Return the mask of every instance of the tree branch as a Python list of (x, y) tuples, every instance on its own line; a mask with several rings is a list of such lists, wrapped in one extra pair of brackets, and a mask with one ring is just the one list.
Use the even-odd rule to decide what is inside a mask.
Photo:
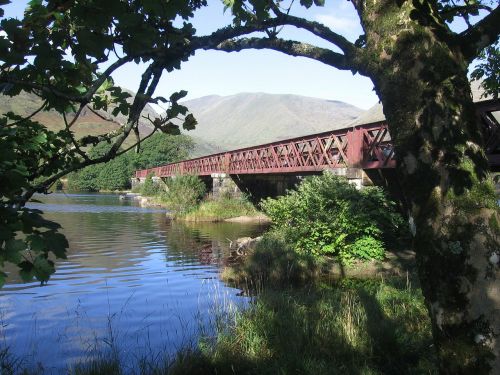
[(307, 57), (313, 59), (342, 70), (351, 70), (355, 67), (348, 62), (346, 56), (332, 51), (328, 49), (322, 48), (301, 42), (281, 39), (277, 38), (273, 39), (257, 38), (242, 38), (244, 39), (230, 40), (221, 43), (212, 49), (228, 52), (238, 52), (245, 49), (270, 49), (284, 53), (293, 56)]
[(348, 56), (353, 55), (360, 49), (341, 35), (334, 32), (320, 23), (311, 21), (293, 16), (280, 12), (277, 17), (261, 21), (259, 23), (251, 24), (250, 23), (242, 26), (230, 26), (222, 28), (209, 35), (198, 37), (193, 37), (191, 45), (191, 50), (202, 49), (212, 49), (227, 40), (235, 38), (255, 32), (264, 31), (273, 27), (289, 25), (304, 29), (325, 40), (337, 46)]
[(112, 118), (105, 116), (98, 111), (93, 109), (91, 106), (87, 105), (87, 107), (90, 111), (103, 120), (109, 122), (113, 123), (120, 126), (123, 126), (123, 124), (117, 121)]
[(271, 7), (277, 16), (277, 20), (283, 25), (290, 25), (304, 29), (321, 38), (337, 46), (346, 54), (354, 53), (358, 48), (341, 35), (332, 31), (332, 30), (321, 23), (294, 16), (281, 12), (278, 7)]
[(470, 28), (459, 34), (459, 40), (462, 51), (465, 57), (470, 61), (471, 61), (486, 47), (494, 43), (498, 40), (500, 33), (500, 6), (497, 6), (492, 12)]

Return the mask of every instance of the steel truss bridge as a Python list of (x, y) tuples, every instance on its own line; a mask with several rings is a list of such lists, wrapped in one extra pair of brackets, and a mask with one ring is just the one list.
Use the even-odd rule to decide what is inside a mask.
[[(215, 174), (294, 174), (298, 175), (309, 172), (319, 172), (329, 169), (352, 167), (366, 169), (383, 169), (396, 167), (394, 151), (386, 121), (380, 121), (372, 123), (269, 143), (201, 157), (169, 164), (154, 168), (135, 171), (136, 179), (144, 179), (149, 173), (161, 178), (177, 175), (188, 174), (202, 176), (209, 176)], [(490, 164), (493, 170), (500, 168), (500, 128), (499, 122), (500, 100), (496, 99), (476, 103), (478, 118), (484, 135), (486, 151)]]

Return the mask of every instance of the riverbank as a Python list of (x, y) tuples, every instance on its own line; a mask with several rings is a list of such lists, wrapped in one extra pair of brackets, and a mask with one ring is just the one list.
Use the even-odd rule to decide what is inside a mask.
[(79, 364), (72, 373), (81, 375), (98, 374), (122, 374), (126, 373), (143, 374), (195, 375), (202, 374), (305, 374), (309, 375), (346, 374), (380, 375), (385, 374), (437, 374), (430, 323), (420, 289), (412, 285), (408, 279), (391, 278), (365, 280), (345, 279), (332, 283), (315, 283), (293, 288), (275, 288), (270, 284), (259, 291), (246, 310), (235, 310), (214, 316), (215, 334), (202, 333), (199, 342), (181, 349), (176, 356), (168, 358), (159, 356), (156, 360), (145, 360), (138, 364), (138, 370), (125, 369), (118, 359), (111, 356)]
[[(259, 223), (263, 224), (270, 223), (270, 219), (263, 213), (255, 208), (248, 200), (238, 197), (224, 197), (220, 198), (208, 197), (184, 212), (178, 213), (171, 211), (166, 214), (171, 219), (193, 222), (219, 222), (223, 221), (241, 223)], [(173, 206), (161, 198), (161, 195), (145, 196), (138, 194), (131, 193), (130, 195), (134, 194), (132, 198), (137, 200), (142, 207), (160, 207), (170, 211)]]

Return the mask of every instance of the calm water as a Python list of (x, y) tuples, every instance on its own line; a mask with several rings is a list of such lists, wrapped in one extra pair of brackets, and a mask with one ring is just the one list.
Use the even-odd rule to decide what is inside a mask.
[(70, 243), (68, 259), (56, 262), (57, 271), (45, 287), (36, 282), (23, 284), (14, 271), (10, 272), (7, 284), (0, 291), (1, 347), (9, 346), (11, 353), (23, 359), (25, 366), (35, 366), (41, 361), (46, 372), (59, 373), (76, 361), (89, 359), (98, 352), (116, 351), (128, 366), (144, 356), (154, 358), (160, 352), (173, 353), (178, 349), (195, 341), (201, 331), (210, 334), (214, 310), (229, 309), (246, 303), (245, 297), (238, 296), (239, 290), (225, 286), (218, 278), (219, 269), (226, 261), (228, 253), (228, 239), (258, 234), (263, 228), (239, 224), (192, 224), (166, 221), (164, 211), (139, 207), (130, 199), (122, 201), (115, 195), (75, 195), (54, 194), (41, 198), (45, 204), (32, 204), (37, 208), (44, 209), (46, 218), (59, 222)]

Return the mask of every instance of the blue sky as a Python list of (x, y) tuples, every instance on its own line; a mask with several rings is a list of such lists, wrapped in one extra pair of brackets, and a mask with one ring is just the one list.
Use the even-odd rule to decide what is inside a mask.
[[(165, 73), (156, 92), (157, 95), (168, 96), (173, 92), (183, 89), (188, 91), (188, 99), (214, 94), (221, 95), (229, 95), (241, 92), (287, 93), (343, 101), (367, 109), (376, 103), (378, 99), (373, 91), (373, 84), (369, 79), (358, 75), (353, 76), (351, 72), (343, 72), (315, 61), (304, 58), (296, 58), (272, 51), (255, 51), (250, 50), (237, 53), (229, 53), (210, 51), (199, 51), (177, 71)], [(327, 1), (326, 7), (313, 7), (307, 10), (295, 4), (295, 14), (313, 20), (320, 21), (353, 41), (360, 35), (361, 31), (357, 17), (350, 2), (345, 1)], [(199, 35), (207, 34), (222, 26), (229, 24), (231, 19), (229, 12), (224, 13), (221, 0), (208, 0), (209, 6), (197, 12), (193, 21)], [(136, 90), (144, 67), (131, 64), (116, 72), (113, 77), (116, 83), (131, 90)], [(328, 46), (325, 42), (293, 28), (284, 30), (282, 37), (301, 40), (323, 46)], [(5, 7), (6, 17), (21, 17), (28, 0), (13, 0), (11, 4)]]

